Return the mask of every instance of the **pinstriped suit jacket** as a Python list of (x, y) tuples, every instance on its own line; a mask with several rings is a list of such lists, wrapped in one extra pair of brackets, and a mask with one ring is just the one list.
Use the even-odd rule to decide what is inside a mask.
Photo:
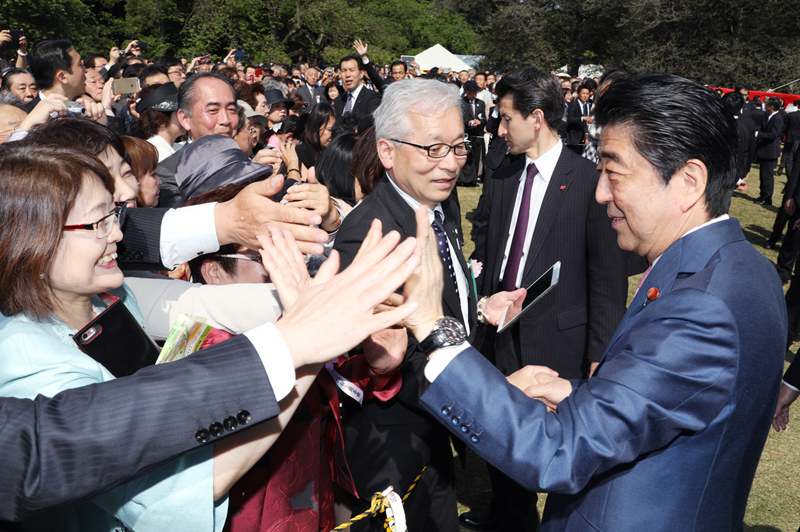
[[(195, 431), (246, 409), (251, 415), (250, 426), (277, 415), (280, 411), (258, 354), (247, 338), (242, 335), (199, 352), (185, 359), (169, 364), (144, 368), (133, 376), (65, 391), (50, 399), (39, 396), (35, 401), (7, 398), (0, 399), (0, 470), (3, 474), (0, 490), (0, 520), (20, 520), (34, 511), (92, 497), (151, 471), (200, 445), (195, 438)], [(226, 436), (238, 432), (244, 425), (240, 425)]]
[[(580, 378), (586, 360), (599, 361), (625, 310), (627, 294), (626, 255), (618, 247), (616, 234), (606, 213), (606, 207), (595, 202), (595, 190), (599, 176), (594, 164), (564, 148), (546, 190), (525, 265), (522, 286), (528, 286), (558, 260), (562, 262), (559, 284), (519, 320), (518, 325), (498, 336), (490, 327), (480, 348), (506, 376), (525, 365), (536, 364), (550, 367), (566, 378)], [(486, 223), (476, 225), (474, 258), (484, 263), (483, 273), (477, 278), (479, 295), (490, 295), (500, 290), (499, 278), (520, 177), (525, 165), (524, 159), (496, 171), (485, 187)]]

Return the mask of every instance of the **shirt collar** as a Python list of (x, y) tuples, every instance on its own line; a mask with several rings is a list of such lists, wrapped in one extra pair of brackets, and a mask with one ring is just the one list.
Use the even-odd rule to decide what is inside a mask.
[[(701, 229), (710, 225), (716, 223), (730, 219), (730, 217), (728, 214), (724, 214), (700, 225), (691, 229), (682, 235), (678, 240), (685, 237), (690, 234)], [(654, 267), (663, 254), (654, 260), (650, 267)]]
[[(397, 185), (387, 173), (387, 177), (391, 184), (401, 197), (415, 213), (422, 204), (397, 186)], [(434, 216), (434, 212), (439, 212), (444, 220), (444, 213), (441, 204), (437, 204), (434, 210), (428, 209), (429, 223), (432, 223)]]
[[(542, 177), (545, 183), (548, 183), (551, 178), (559, 159), (563, 148), (563, 142), (556, 142), (555, 146), (540, 156), (537, 160), (533, 161), (526, 154), (526, 169), (529, 164), (534, 163), (539, 173)], [(521, 179), (527, 174), (523, 171)]]
[(353, 100), (355, 101), (360, 93), (360, 92), (364, 86), (363, 82), (358, 85), (358, 87), (348, 94), (352, 94)]

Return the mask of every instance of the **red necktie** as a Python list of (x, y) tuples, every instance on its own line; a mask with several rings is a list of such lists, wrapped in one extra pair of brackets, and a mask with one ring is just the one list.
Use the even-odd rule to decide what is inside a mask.
[(513, 291), (516, 287), (516, 281), (518, 274), (522, 256), (530, 212), (530, 204), (532, 185), (535, 175), (539, 172), (534, 163), (528, 165), (522, 197), (509, 255), (507, 262), (502, 285), (503, 291)]

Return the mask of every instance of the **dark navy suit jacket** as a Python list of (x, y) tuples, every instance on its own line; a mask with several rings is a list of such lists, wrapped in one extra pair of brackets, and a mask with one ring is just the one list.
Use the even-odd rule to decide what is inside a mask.
[[(559, 404), (557, 413), (547, 413), (544, 405), (514, 388), (472, 347), (458, 355), (430, 386), (421, 399), (426, 408), (477, 453), (530, 490), (549, 492), (541, 531), (741, 531), (747, 499), (776, 404), (784, 358), (787, 321), (781, 286), (772, 264), (746, 241), (737, 219), (713, 223), (678, 240), (662, 255), (632, 302), (609, 345), (594, 379), (574, 382), (572, 394)], [(655, 300), (647, 294), (651, 288), (659, 290)]]

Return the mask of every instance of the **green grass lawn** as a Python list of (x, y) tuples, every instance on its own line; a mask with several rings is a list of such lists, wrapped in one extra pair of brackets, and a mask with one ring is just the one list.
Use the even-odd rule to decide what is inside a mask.
[[(800, 526), (800, 434), (800, 404), (793, 407), (793, 419), (788, 430), (780, 433), (770, 432), (754, 482), (745, 516), (745, 532), (796, 532)], [(781, 191), (787, 176), (776, 176), (776, 193), (772, 201), (776, 206), (766, 207), (754, 205), (752, 201), (758, 194), (758, 169), (754, 166), (748, 179), (749, 190), (742, 193), (735, 191), (729, 215), (739, 219), (747, 239), (772, 262), (776, 261), (777, 251), (763, 249), (771, 230), (781, 198)], [(468, 451), (465, 470), (456, 465), (456, 481), (459, 509), (459, 514), (472, 508), (479, 509), (487, 507), (492, 496), (487, 472), (483, 461), (474, 454)], [(460, 187), (458, 191), (462, 212), (463, 234), (467, 237), (471, 236), (472, 221), (481, 189)], [(640, 277), (636, 276), (629, 279), (629, 302), (632, 297)], [(464, 247), (465, 256), (469, 257), (475, 246), (468, 237)], [(540, 495), (538, 510), (542, 511), (546, 495)], [(797, 343), (787, 358), (787, 364), (797, 351)]]

